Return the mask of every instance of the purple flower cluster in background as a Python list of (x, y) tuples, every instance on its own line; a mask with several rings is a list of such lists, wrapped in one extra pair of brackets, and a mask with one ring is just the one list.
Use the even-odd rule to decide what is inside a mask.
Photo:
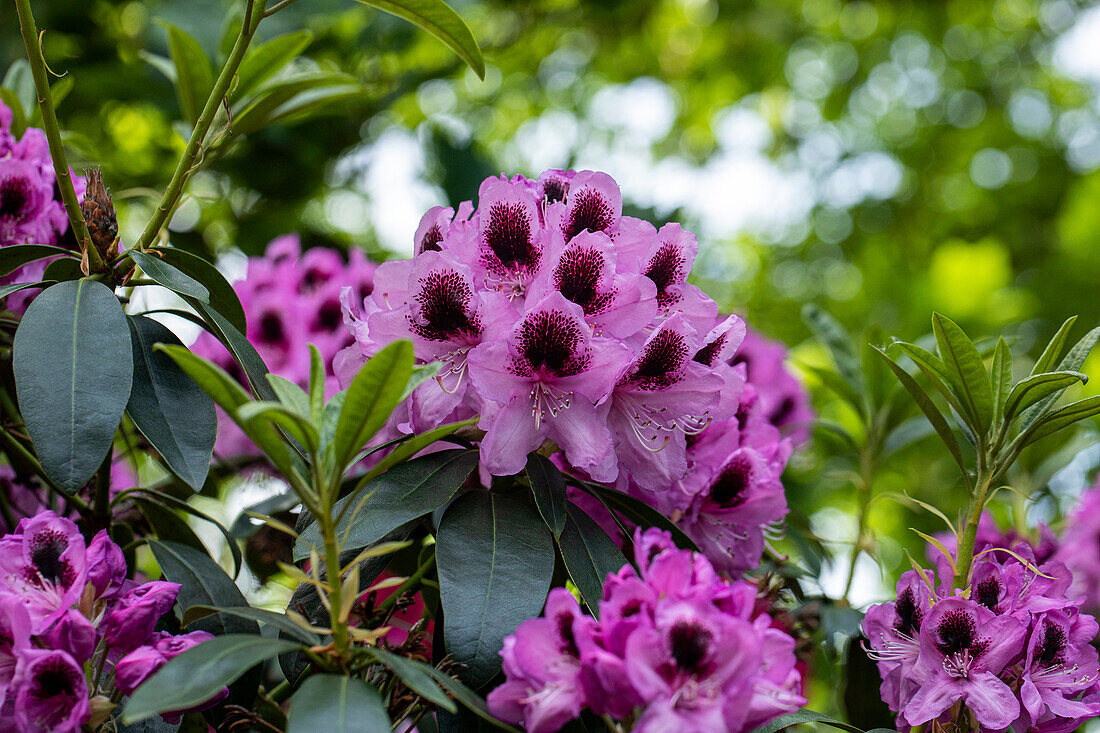
[(551, 733), (586, 710), (618, 720), (635, 720), (634, 733), (665, 731), (747, 731), (804, 704), (792, 637), (774, 626), (771, 617), (754, 611), (758, 588), (747, 581), (724, 581), (704, 556), (674, 547), (669, 534), (653, 528), (634, 534), (637, 572), (629, 564), (606, 578), (598, 621), (581, 612), (576, 599), (565, 589), (552, 589), (543, 617), (525, 621), (505, 641), (502, 653), (506, 682), (488, 694), (489, 709), (501, 719), (522, 725), (530, 733)]
[[(560, 448), (567, 470), (637, 495), (678, 520), (722, 571), (737, 572), (756, 566), (764, 548), (764, 531), (788, 511), (779, 477), (792, 448), (770, 419), (798, 432), (809, 413), (803, 391), (781, 366), (781, 351), (757, 338), (746, 352), (739, 351), (747, 329), (738, 316), (720, 317), (717, 304), (687, 280), (699, 247), (694, 236), (674, 223), (660, 227), (623, 214), (617, 183), (603, 172), (548, 170), (533, 181), (522, 177), (485, 179), (479, 190), (479, 208), (466, 201), (455, 210), (438, 206), (428, 211), (415, 234), (415, 257), (380, 265), (370, 298), (350, 287), (344, 290), (345, 319), (356, 342), (336, 358), (336, 374), (346, 385), (365, 360), (399, 338), (412, 340), (418, 361), (443, 363), (437, 378), (420, 385), (389, 425), (391, 432), (423, 432), (447, 422), (479, 417), (482, 469), (495, 476), (522, 472), (528, 454), (550, 440)], [(759, 373), (759, 384), (746, 383), (746, 371)]]
[[(56, 178), (44, 131), (36, 128), (27, 128), (20, 139), (16, 141), (11, 129), (13, 117), (12, 110), (0, 102), (0, 246), (23, 244), (62, 245), (61, 239), (69, 229), (67, 216), (56, 187)], [(0, 284), (40, 281), (48, 261), (40, 260), (25, 265), (0, 279)], [(6, 308), (21, 313), (37, 291), (30, 289), (7, 296)], [(85, 181), (73, 176), (78, 198), (83, 198)]]
[(1067, 517), (1066, 525), (1061, 537), (1061, 542), (1055, 554), (1056, 559), (1066, 564), (1073, 573), (1072, 591), (1086, 599), (1084, 606), (1094, 614), (1100, 612), (1100, 479), (1082, 495), (1077, 505)]
[(1008, 551), (1000, 544), (991, 522), (985, 525), (972, 568), (972, 583), (968, 594), (951, 588), (951, 569), (946, 561), (940, 566), (940, 584), (931, 571), (906, 571), (897, 584), (897, 600), (869, 608), (862, 627), (883, 680), (881, 690), (883, 700), (897, 713), (900, 731), (934, 720), (950, 721), (957, 703), (964, 705), (968, 716), (961, 721), (975, 731), (1036, 730), (1046, 733), (1074, 731), (1081, 722), (1100, 714), (1100, 673), (1096, 649), (1090, 644), (1099, 631), (1096, 619), (1080, 610), (1083, 599), (1070, 592), (1071, 574), (1065, 564), (1054, 560), (1042, 562), (1028, 542), (1019, 540)]
[[(33, 517), (21, 520), (15, 531), (0, 538), (0, 729), (29, 733), (64, 733), (80, 731), (92, 714), (92, 699), (106, 703), (113, 689), (128, 694), (172, 657), (212, 637), (203, 631), (174, 636), (155, 630), (159, 619), (173, 607), (180, 585), (161, 581), (138, 584), (127, 578), (127, 565), (121, 549), (101, 530), (87, 546), (75, 523), (46, 509)], [(102, 670), (90, 684), (85, 669)]]
[[(309, 343), (317, 346), (325, 362), (329, 377), (329, 395), (337, 390), (332, 368), (334, 356), (353, 341), (342, 321), (341, 289), (347, 287), (360, 299), (372, 292), (376, 265), (360, 250), (350, 249), (347, 262), (335, 249), (314, 248), (302, 253), (298, 235), (285, 235), (272, 240), (262, 257), (249, 258), (246, 278), (233, 284), (247, 316), (247, 336), (272, 372), (304, 387), (308, 387), (310, 360)], [(216, 452), (223, 456), (257, 454), (258, 450), (232, 422), (220, 415)], [(226, 348), (205, 330), (191, 348), (195, 353), (213, 361), (244, 383), (244, 375)]]

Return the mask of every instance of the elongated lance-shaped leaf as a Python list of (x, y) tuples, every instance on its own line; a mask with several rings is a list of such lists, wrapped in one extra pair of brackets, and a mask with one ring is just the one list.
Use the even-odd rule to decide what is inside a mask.
[(567, 506), (568, 517), (558, 544), (568, 573), (594, 616), (597, 612), (607, 574), (617, 572), (626, 564), (626, 559), (616, 544), (596, 522), (573, 504)]
[[(798, 724), (805, 723), (821, 723), (836, 729), (853, 733), (864, 733), (861, 728), (835, 719), (823, 714), (808, 709), (804, 709), (777, 718), (764, 725), (755, 729), (750, 733), (777, 733)], [(876, 728), (866, 733), (897, 733), (888, 729)]]
[(479, 78), (484, 79), (485, 65), (481, 51), (469, 28), (459, 15), (448, 5), (441, 0), (356, 0), (363, 4), (372, 6), (402, 18), (424, 29), (451, 47), (475, 72)]
[(176, 70), (176, 90), (184, 121), (191, 125), (197, 120), (214, 81), (212, 65), (199, 43), (191, 36), (177, 27), (166, 22), (160, 21), (161, 25), (167, 29), (169, 54)]
[(1070, 386), (1077, 383), (1086, 383), (1088, 378), (1085, 374), (1073, 371), (1056, 371), (1037, 374), (1022, 380), (1013, 387), (1008, 397), (1005, 408), (1005, 419), (1011, 420), (1019, 413), (1040, 400), (1054, 393), (1062, 393)]
[(167, 355), (153, 348), (156, 343), (174, 344), (182, 348), (182, 344), (176, 336), (159, 322), (140, 316), (129, 316), (134, 369), (132, 388), (126, 409), (137, 427), (159, 453), (169, 468), (187, 484), (197, 491), (201, 489), (206, 479), (217, 432), (217, 419), (212, 398)]
[(162, 286), (181, 295), (191, 297), (209, 304), (210, 294), (204, 285), (192, 277), (156, 256), (135, 249), (128, 252), (128, 256), (141, 268), (145, 275)]
[(453, 434), (460, 429), (477, 423), (479, 418), (475, 417), (464, 421), (443, 425), (427, 432), (408, 436), (393, 445), (383, 459), (376, 464), (360, 481), (355, 490), (356, 491), (395, 466), (411, 458), (425, 448)]
[(224, 686), (232, 683), (254, 666), (281, 653), (302, 647), (301, 643), (265, 638), (257, 635), (229, 634), (205, 642), (188, 650), (171, 660), (136, 690), (124, 707), (123, 722), (131, 724), (161, 713), (198, 707), (218, 694)]
[(560, 537), (566, 521), (566, 488), (564, 478), (556, 466), (548, 459), (537, 453), (532, 453), (527, 457), (526, 472), (530, 480), (535, 502), (541, 516), (556, 537)]
[[(1079, 371), (1092, 350), (1100, 340), (1100, 327), (1091, 330), (1069, 350), (1057, 367), (1058, 371)], [(1025, 431), (1036, 421), (1050, 410), (1061, 396), (1061, 392), (1056, 392), (1040, 400), (1025, 411), (1021, 418), (1020, 427), (1021, 432)]]
[(388, 346), (367, 362), (355, 377), (347, 390), (339, 415), (333, 440), (336, 464), (339, 469), (345, 468), (361, 447), (381, 428), (401, 399), (405, 387), (413, 371), (414, 359), (412, 345), (407, 341), (398, 341)]
[(1031, 375), (1035, 375), (1054, 370), (1064, 347), (1069, 333), (1077, 319), (1077, 316), (1071, 316), (1061, 326), (1035, 363), (1032, 370)]
[(1000, 337), (997, 342), (995, 349), (990, 372), (994, 409), (993, 422), (995, 426), (1000, 424), (1004, 417), (1005, 411), (1005, 404), (1012, 387), (1012, 362), (1010, 350), (1004, 338)]
[(198, 509), (193, 505), (172, 495), (150, 488), (138, 487), (121, 492), (112, 499), (112, 504), (116, 504), (124, 498), (135, 495), (144, 496), (165, 507), (184, 512), (213, 526), (225, 539), (234, 563), (233, 577), (238, 576), (243, 559), (238, 545), (232, 533), (216, 519)]
[(888, 346), (885, 353), (889, 354), (892, 359), (896, 359), (898, 353), (902, 353), (910, 358), (933, 387), (942, 394), (949, 404), (964, 421), (969, 420), (960, 402), (951, 385), (951, 379), (946, 367), (939, 358), (919, 345), (905, 342), (895, 341)]
[[(248, 605), (240, 590), (224, 570), (204, 552), (185, 545), (157, 540), (150, 540), (149, 545), (166, 578), (182, 585), (176, 604), (184, 614), (192, 605), (239, 607)], [(196, 627), (217, 635), (229, 633), (259, 634), (259, 628), (255, 622), (246, 619), (213, 617), (202, 622)]]
[(246, 332), (246, 317), (238, 296), (232, 286), (215, 265), (200, 257), (185, 250), (171, 247), (156, 247), (151, 250), (156, 252), (161, 260), (201, 283), (207, 289), (209, 296), (208, 301), (211, 307), (219, 313), (239, 331)]
[(182, 620), (182, 625), (187, 626), (211, 615), (222, 614), (253, 620), (265, 625), (271, 626), (290, 635), (305, 644), (311, 646), (320, 645), (321, 639), (317, 634), (297, 624), (290, 618), (284, 614), (248, 606), (225, 607), (202, 605), (194, 605), (189, 607)]
[(460, 676), (475, 688), (483, 685), (499, 671), (501, 663), (499, 653), (505, 637), (513, 632), (521, 622), (538, 614), (546, 599), (554, 566), (553, 537), (534, 508), (521, 492), (497, 494), (475, 489), (454, 502), (443, 515), (438, 529), (436, 555), (444, 617), (444, 632), (447, 651), (464, 667)]
[(963, 405), (965, 412), (974, 422), (976, 437), (980, 440), (989, 428), (993, 412), (992, 390), (989, 376), (980, 354), (974, 344), (954, 322), (936, 312), (931, 320), (941, 358), (951, 379), (951, 384)]
[(413, 659), (407, 658), (380, 648), (371, 648), (369, 651), (371, 655), (397, 675), (412, 691), (426, 700), (450, 712), (456, 712), (457, 708), (455, 704), (439, 686), (430, 673), (430, 667)]
[[(860, 372), (859, 359), (853, 348), (853, 340), (837, 319), (816, 304), (808, 304), (803, 307), (802, 315), (804, 321), (821, 343), (826, 346), (831, 354), (838, 372), (856, 394), (862, 394), (863, 382)], [(857, 398), (856, 405), (860, 404)]]
[(37, 244), (22, 244), (20, 245), (8, 245), (0, 248), (0, 276), (7, 275), (20, 267), (31, 262), (59, 255), (73, 257), (73, 251), (51, 245)]
[(272, 76), (300, 55), (313, 39), (313, 34), (307, 30), (301, 30), (277, 37), (257, 46), (250, 48), (238, 70), (238, 80), (235, 92), (237, 96), (242, 97), (255, 89), (264, 81)]
[(969, 480), (966, 467), (959, 444), (946, 420), (924, 390), (908, 372), (889, 357), (883, 349), (877, 349), (903, 387), (908, 391), (954, 458), (969, 486)]
[(59, 283), (42, 292), (28, 307), (14, 336), (13, 367), (19, 407), (43, 469), (56, 485), (72, 494), (93, 476), (110, 448), (123, 411), (130, 396), (133, 373), (130, 334), (123, 308), (111, 290), (98, 281), (84, 279)]
[(1038, 421), (1026, 432), (1022, 434), (1025, 445), (1035, 442), (1056, 432), (1071, 424), (1100, 414), (1100, 396), (1094, 396), (1068, 404), (1050, 413)]

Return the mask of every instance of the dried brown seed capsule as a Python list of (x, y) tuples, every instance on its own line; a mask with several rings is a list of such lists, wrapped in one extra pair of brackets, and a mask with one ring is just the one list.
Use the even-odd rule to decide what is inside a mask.
[(117, 253), (118, 228), (117, 217), (108, 189), (104, 186), (100, 169), (86, 171), (87, 188), (82, 205), (82, 212), (89, 230), (92, 242), (103, 259), (107, 260), (112, 259)]

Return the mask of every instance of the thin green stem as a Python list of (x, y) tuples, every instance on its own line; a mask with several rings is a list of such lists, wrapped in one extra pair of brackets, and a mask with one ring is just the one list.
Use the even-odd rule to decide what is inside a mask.
[(169, 183), (144, 231), (137, 241), (135, 246), (143, 250), (151, 245), (158, 236), (182, 194), (185, 184), (195, 169), (206, 137), (221, 105), (230, 87), (263, 15), (266, 0), (248, 0), (241, 30), (205, 104)]
[(39, 33), (34, 20), (29, 0), (15, 0), (21, 30), (42, 116), (42, 124), (46, 135), (58, 185), (69, 221), (80, 248), (87, 253), (89, 266), (93, 273), (103, 270), (103, 262), (97, 250), (91, 243), (90, 235), (72, 182), (57, 120), (48, 78), (46, 64), (41, 51)]
[(281, 0), (263, 13), (263, 17), (268, 17), (276, 13), (297, 1), (298, 0)]
[(323, 538), (325, 553), (325, 563), (327, 583), (330, 589), (329, 596), (334, 645), (338, 654), (345, 658), (348, 650), (348, 641), (347, 618), (341, 618), (342, 598), (342, 579), (340, 571), (339, 554), (335, 527), (330, 516), (326, 515), (317, 517)]
[(993, 476), (980, 471), (975, 484), (976, 488), (976, 493), (972, 495), (967, 511), (967, 519), (962, 532), (958, 539), (956, 558), (956, 571), (953, 581), (954, 588), (965, 589), (969, 584), (969, 578), (974, 552), (977, 532), (989, 487)]
[(387, 612), (394, 607), (402, 595), (420, 586), (423, 578), (435, 565), (436, 559), (434, 551), (431, 556), (390, 595), (378, 607), (378, 612)]
[(859, 508), (857, 523), (857, 534), (851, 553), (849, 567), (846, 582), (842, 599), (847, 601), (853, 584), (858, 558), (864, 548), (867, 532), (867, 524), (870, 503), (872, 496), (872, 486), (874, 470), (873, 445), (868, 445), (861, 454), (860, 482), (858, 486)]

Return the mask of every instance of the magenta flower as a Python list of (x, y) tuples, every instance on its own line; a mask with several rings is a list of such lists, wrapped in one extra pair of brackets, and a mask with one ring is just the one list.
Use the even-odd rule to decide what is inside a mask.
[(33, 517), (21, 520), (15, 533), (0, 538), (0, 582), (10, 590), (23, 598), (32, 621), (33, 633), (42, 634), (79, 599), (84, 587), (87, 575), (84, 540), (75, 524), (46, 509)]
[(121, 588), (126, 579), (127, 569), (126, 560), (120, 547), (111, 540), (106, 530), (101, 530), (93, 538), (86, 551), (87, 580), (94, 588), (96, 599), (111, 599)]
[(479, 188), (480, 214), (478, 222), (477, 263), (485, 274), (487, 285), (504, 293), (510, 298), (525, 296), (527, 287), (538, 273), (548, 241), (548, 236), (539, 226), (539, 213), (532, 193), (521, 183), (507, 181), (502, 178), (487, 178)]
[(149, 677), (173, 658), (199, 644), (214, 638), (212, 634), (200, 630), (176, 636), (161, 632), (149, 640), (151, 643), (138, 647), (121, 658), (115, 665), (115, 686), (126, 695), (131, 694)]
[(123, 593), (119, 597), (116, 603), (103, 622), (103, 636), (108, 645), (116, 651), (125, 653), (145, 643), (152, 633), (158, 620), (171, 609), (181, 588), (180, 584), (163, 581), (151, 581)]
[(1053, 557), (1068, 566), (1073, 576), (1072, 588), (1075, 594), (1085, 596), (1086, 607), (1093, 611), (1100, 611), (1100, 488), (1095, 484), (1083, 493), (1076, 506), (1067, 518), (1065, 530), (1062, 535), (1060, 547)]
[(554, 440), (564, 451), (568, 462), (591, 473), (596, 480), (614, 480), (618, 466), (606, 460), (611, 450), (611, 437), (605, 422), (599, 419), (595, 406), (607, 397), (629, 358), (629, 350), (619, 342), (593, 336), (579, 306), (566, 300), (560, 293), (552, 293), (525, 313), (506, 342), (483, 343), (471, 351), (468, 357), (470, 377), (487, 404), (480, 423), (487, 432), (482, 444), (482, 460), (489, 471), (497, 476), (521, 472), (528, 453), (537, 449), (547, 439)]
[(918, 669), (921, 640), (920, 632), (924, 621), (931, 614), (931, 600), (938, 600), (929, 588), (932, 578), (922, 580), (916, 571), (906, 571), (897, 582), (897, 601), (869, 607), (862, 623), (862, 632), (868, 638), (869, 656), (876, 661), (882, 679), (881, 697), (894, 711), (901, 711), (917, 689), (916, 681), (924, 672)]
[(20, 597), (10, 592), (0, 592), (0, 706), (7, 699), (20, 657), (30, 647), (31, 627), (31, 619)]
[(488, 694), (488, 702), (495, 715), (508, 722), (521, 723), (529, 733), (552, 733), (580, 714), (583, 704), (583, 697), (580, 679), (581, 664), (577, 638), (591, 625), (592, 619), (584, 615), (572, 595), (566, 589), (554, 588), (548, 596), (544, 618), (529, 619), (520, 624), (515, 633), (506, 638), (501, 652), (508, 681)]
[(1010, 660), (1021, 652), (1027, 626), (1012, 616), (999, 616), (973, 601), (952, 596), (936, 603), (921, 628), (919, 661), (928, 675), (903, 711), (906, 721), (914, 726), (936, 719), (955, 703), (961, 701), (973, 712), (981, 725), (993, 729), (1004, 729), (1016, 719), (1020, 711), (1020, 703), (1009, 686), (998, 676)]
[(749, 328), (731, 364), (745, 366), (747, 380), (755, 387), (761, 403), (760, 408), (763, 419), (780, 429), (783, 434), (791, 438), (796, 445), (807, 441), (816, 416), (811, 406), (807, 390), (785, 365), (787, 350), (783, 344), (769, 340)]
[(1080, 699), (1082, 693), (1094, 687), (1100, 677), (1097, 650), (1091, 645), (1100, 629), (1095, 619), (1071, 609), (1045, 612), (1036, 616), (1028, 643), (1020, 694), (1024, 710), (1032, 725), (1041, 725), (1053, 718), (1068, 719), (1075, 727), (1085, 720), (1100, 715), (1100, 704), (1094, 695), (1089, 699)]
[(91, 714), (87, 685), (82, 668), (67, 652), (58, 650), (30, 649), (21, 653), (15, 678), (12, 684), (15, 718), (21, 733), (78, 733)]
[(583, 232), (599, 232), (614, 237), (617, 233), (622, 210), (622, 199), (617, 183), (606, 173), (591, 171), (581, 171), (565, 181), (564, 176), (556, 172), (545, 178), (540, 177), (543, 194), (547, 195), (546, 184), (550, 185), (549, 194), (555, 195), (564, 187), (563, 197), (549, 204), (546, 210), (547, 225), (568, 243)]
[(80, 664), (90, 659), (97, 643), (97, 637), (96, 630), (90, 621), (77, 609), (68, 609), (54, 624), (44, 636), (48, 648), (66, 651)]

